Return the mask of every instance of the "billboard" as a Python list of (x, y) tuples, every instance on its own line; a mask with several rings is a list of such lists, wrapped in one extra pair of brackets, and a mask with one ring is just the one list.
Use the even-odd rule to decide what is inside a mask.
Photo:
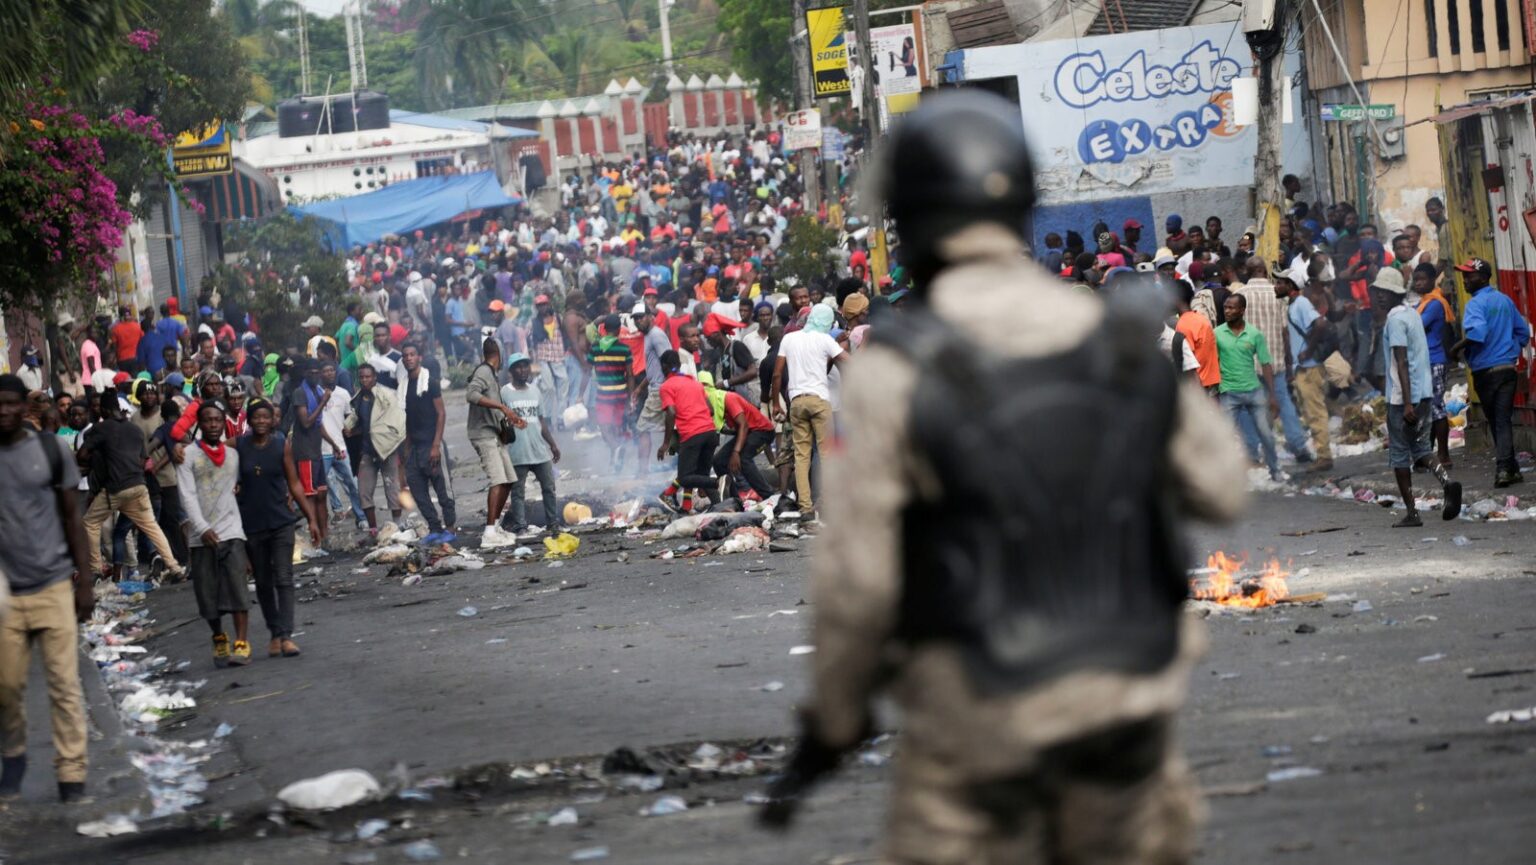
[(184, 132), (177, 136), (172, 152), (173, 169), (178, 178), (187, 179), (225, 175), (232, 172), (231, 143), (227, 128), (221, 123), (212, 123), (200, 129)]
[(843, 6), (837, 6), (806, 11), (806, 23), (811, 63), (814, 96), (819, 99), (852, 94), (852, 86), (848, 71), (848, 53), (845, 35)]

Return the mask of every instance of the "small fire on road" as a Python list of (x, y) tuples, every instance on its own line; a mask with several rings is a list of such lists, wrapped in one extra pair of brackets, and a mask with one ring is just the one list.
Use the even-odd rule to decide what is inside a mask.
[(1258, 573), (1246, 573), (1244, 569), (1247, 563), (1247, 554), (1230, 555), (1217, 550), (1208, 557), (1207, 568), (1195, 573), (1191, 580), (1191, 593), (1194, 598), (1226, 606), (1253, 609), (1270, 606), (1286, 601), (1290, 596), (1286, 581), (1291, 574), (1272, 556)]

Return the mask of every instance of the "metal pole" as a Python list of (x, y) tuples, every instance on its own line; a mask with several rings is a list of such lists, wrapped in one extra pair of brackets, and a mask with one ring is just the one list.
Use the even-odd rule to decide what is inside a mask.
[(853, 0), (852, 11), (862, 73), (862, 103), (864, 107), (864, 119), (867, 132), (864, 153), (867, 158), (880, 139), (880, 109), (875, 92), (874, 60), (870, 34), (868, 0)]
[(677, 0), (658, 0), (663, 60), (665, 69), (669, 79), (674, 75), (674, 67), (672, 46), (669, 22), (670, 8)]
[[(187, 300), (188, 280), (186, 270), (185, 253), (179, 209), (180, 201), (176, 184), (168, 181), (168, 197), (163, 205), (169, 228), (169, 241), (172, 254), (174, 275), (176, 283), (176, 296), (182, 309), (187, 309)], [(166, 159), (174, 171), (174, 163), (171, 150), (167, 149)]]
[[(808, 46), (809, 35), (805, 25), (805, 0), (792, 0), (792, 14), (790, 47), (795, 76), (795, 105), (798, 110), (814, 108)], [(816, 162), (816, 149), (800, 150), (797, 155), (798, 168), (805, 191), (805, 207), (813, 215), (819, 210), (821, 198), (820, 177)]]

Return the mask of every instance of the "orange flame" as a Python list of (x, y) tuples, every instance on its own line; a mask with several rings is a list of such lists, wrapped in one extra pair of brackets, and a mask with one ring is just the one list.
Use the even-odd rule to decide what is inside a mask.
[(1192, 595), (1197, 599), (1229, 606), (1253, 609), (1274, 605), (1286, 599), (1289, 595), (1286, 578), (1290, 575), (1276, 558), (1271, 558), (1257, 575), (1244, 576), (1242, 572), (1247, 560), (1246, 555), (1233, 556), (1217, 550), (1209, 556), (1207, 562), (1209, 573), (1192, 581)]

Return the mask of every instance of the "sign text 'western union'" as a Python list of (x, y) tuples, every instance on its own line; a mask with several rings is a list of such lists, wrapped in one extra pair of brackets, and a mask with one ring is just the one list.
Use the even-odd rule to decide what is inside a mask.
[(844, 29), (844, 14), (842, 6), (810, 10), (806, 11), (806, 22), (812, 67), (814, 95), (817, 99), (849, 95), (853, 91), (848, 71), (848, 53)]

